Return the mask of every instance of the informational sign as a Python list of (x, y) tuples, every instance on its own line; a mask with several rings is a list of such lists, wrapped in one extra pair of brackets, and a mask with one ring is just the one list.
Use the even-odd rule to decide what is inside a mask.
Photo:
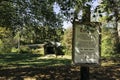
[(76, 22), (73, 27), (73, 60), (74, 64), (98, 64), (100, 63), (99, 59), (100, 61), (100, 28), (98, 23), (81, 24)]

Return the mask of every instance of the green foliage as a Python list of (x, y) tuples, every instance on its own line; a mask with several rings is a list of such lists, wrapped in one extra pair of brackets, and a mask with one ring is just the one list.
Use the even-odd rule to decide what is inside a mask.
[(35, 54), (39, 54), (44, 55), (44, 48), (39, 48), (37, 49), (32, 49), (32, 53)]
[(71, 55), (72, 53), (72, 28), (69, 28), (65, 31), (62, 42), (63, 46), (65, 46), (65, 54), (67, 55)]
[(0, 39), (0, 53), (7, 53), (11, 52), (11, 47), (12, 49), (11, 45), (13, 45), (8, 43), (10, 42), (4, 42), (4, 41)]
[(27, 44), (28, 44), (32, 43), (30, 44), (35, 43), (33, 44), (37, 43), (37, 44), (46, 42), (47, 41), (55, 41), (55, 40), (59, 42), (62, 38), (62, 36), (64, 32), (63, 33), (63, 28), (59, 27), (55, 28), (53, 28), (49, 26), (44, 27), (40, 26), (36, 26), (36, 28), (31, 27), (29, 28), (23, 28), (21, 31), (17, 32), (16, 33), (14, 37), (15, 41), (16, 40), (20, 39), (21, 44), (24, 44), (22, 45)]
[[(0, 19), (1, 23), (0, 24), (6, 27), (7, 26), (9, 26), (13, 28), (14, 26), (14, 28), (18, 25), (19, 25), (22, 27), (28, 26), (27, 27), (33, 26), (31, 27), (40, 26), (46, 26), (55, 27), (53, 28), (57, 27), (61, 27), (62, 25), (63, 19), (64, 21), (67, 17), (67, 19), (71, 20), (71, 16), (76, 16), (83, 7), (84, 10), (83, 6), (84, 6), (86, 2), (89, 2), (93, 0), (77, 0), (73, 1), (69, 0), (60, 0), (62, 1), (56, 0), (46, 0), (48, 1), (31, 0), (27, 1), (29, 0), (7, 0), (9, 1), (5, 0), (5, 1), (2, 0), (0, 3), (1, 7), (0, 5), (1, 16), (2, 15)], [(60, 10), (56, 15), (56, 12), (54, 10), (54, 5), (57, 4), (59, 6)], [(72, 10), (75, 9), (75, 11)], [(87, 4), (86, 6), (88, 6)], [(87, 13), (86, 11), (85, 13)]]
[(2, 52), (3, 50), (3, 43), (1, 39), (0, 40), (0, 53), (4, 53)]
[(35, 1), (31, 0), (27, 1), (28, 0), (12, 0), (4, 1), (2, 0), (0, 3), (0, 14), (1, 12), (0, 21), (1, 21), (0, 24), (1, 26), (8, 27), (8, 26), (12, 28), (14, 27), (15, 29), (17, 25), (22, 26), (20, 27), (25, 27), (25, 26), (29, 27), (31, 26), (33, 27), (43, 25), (41, 26), (46, 26), (48, 25), (52, 27), (59, 27), (57, 26), (62, 25), (61, 22), (62, 24), (61, 16), (55, 14), (55, 12), (53, 10), (53, 5), (55, 1), (41, 1), (33, 0)]
[(20, 46), (20, 50), (19, 53), (32, 53), (30, 48), (27, 46)]
[(111, 56), (111, 55), (113, 52), (113, 45), (112, 44), (110, 35), (101, 35), (103, 36), (102, 41), (102, 56)]
[(13, 3), (9, 2), (9, 0), (8, 1), (2, 0), (0, 0), (0, 16), (1, 14), (0, 19), (0, 26), (5, 27), (7, 27), (11, 28), (13, 22), (12, 21), (14, 20), (15, 16), (15, 11), (16, 11), (14, 7), (13, 8)]
[[(120, 5), (120, 1), (118, 0), (102, 0), (102, 3), (96, 8), (95, 13), (96, 11), (99, 16), (99, 18), (103, 19), (101, 20), (102, 22), (105, 21), (111, 21), (113, 18), (114, 17), (117, 19), (114, 21), (118, 22), (116, 21), (120, 20), (120, 16), (119, 18), (120, 14), (119, 11)], [(97, 9), (98, 9), (98, 10), (97, 11)], [(105, 13), (105, 14), (104, 15), (104, 13)], [(113, 15), (113, 13), (114, 13), (114, 14)], [(103, 18), (103, 16), (104, 16), (104, 17)]]
[(12, 34), (9, 28), (0, 27), (0, 53), (7, 53), (11, 52), (11, 49), (14, 44), (13, 37), (12, 39)]
[[(86, 18), (90, 13), (86, 11), (89, 11), (88, 7), (92, 6), (87, 4), (86, 2), (93, 1), (91, 0), (77, 0), (73, 1), (69, 0), (60, 0), (62, 1), (56, 0), (49, 0), (45, 1), (37, 0), (14, 0), (1, 0), (0, 3), (0, 15), (1, 13), (0, 20), (0, 26), (5, 27), (10, 27), (16, 35), (14, 35), (15, 42), (11, 40), (14, 37), (11, 37), (7, 36), (13, 32), (6, 29), (0, 29), (0, 37), (1, 41), (0, 44), (2, 45), (1, 50), (2, 51), (8, 51), (6, 52), (10, 51), (12, 45), (14, 45), (17, 41), (18, 43), (18, 38), (20, 38), (20, 42), (21, 44), (28, 43), (42, 43), (45, 41), (60, 41), (62, 38), (63, 31), (61, 22), (62, 23), (66, 18), (70, 20), (72, 15), (73, 19), (77, 18), (80, 10), (83, 10), (83, 19), (88, 20), (88, 18)], [(104, 31), (107, 33), (103, 34), (103, 41), (102, 39), (103, 44), (102, 45), (103, 49), (103, 53), (108, 54), (115, 53), (116, 49), (118, 50), (119, 49), (115, 47), (119, 47), (117, 42), (118, 39), (116, 35), (114, 35), (110, 36), (108, 31)], [(112, 0), (103, 0), (103, 5), (104, 11), (98, 11), (100, 14), (105, 11), (106, 12), (109, 14), (103, 18), (101, 18), (104, 22), (104, 19), (108, 19), (108, 17), (110, 21), (112, 19), (111, 16), (107, 16), (110, 14), (114, 12), (115, 14), (112, 15), (112, 17), (116, 17), (116, 23), (119, 19), (119, 6), (116, 1)], [(72, 49), (71, 42), (72, 44), (72, 30), (66, 30), (62, 42), (65, 47), (66, 54), (70, 54)], [(57, 14), (55, 13), (53, 8), (55, 3), (56, 4), (60, 7), (60, 12)], [(23, 49), (22, 47), (20, 51), (27, 52), (28, 48)], [(22, 28), (17, 32), (15, 32), (18, 27), (19, 26)], [(117, 26), (115, 26), (116, 31), (117, 30)], [(7, 48), (9, 50), (3, 50)], [(13, 50), (14, 51), (15, 51), (14, 47)], [(104, 46), (109, 45), (106, 47)], [(112, 44), (115, 43), (115, 45)]]
[(101, 16), (101, 21), (104, 22), (102, 21), (106, 22), (105, 21), (109, 24), (109, 23), (113, 23), (113, 28), (110, 30), (112, 31), (111, 35), (111, 39), (110, 39), (112, 44), (112, 48), (113, 52), (112, 53), (116, 54), (120, 53), (120, 42), (118, 41), (120, 41), (118, 33), (118, 26), (119, 28), (118, 23), (120, 20), (120, 9), (119, 11), (120, 7), (120, 0), (103, 0), (100, 6), (98, 7), (99, 11), (98, 11), (100, 16), (101, 15), (103, 14), (104, 17)]
[[(117, 47), (115, 46), (114, 45), (114, 40), (112, 30), (114, 29), (107, 27), (103, 27), (102, 30), (102, 56), (105, 56), (103, 57), (108, 56), (109, 56), (109, 57), (117, 54), (115, 48)], [(119, 43), (118, 42), (118, 44), (119, 44)]]
[(18, 52), (18, 48), (12, 47), (11, 52), (13, 53), (17, 53)]

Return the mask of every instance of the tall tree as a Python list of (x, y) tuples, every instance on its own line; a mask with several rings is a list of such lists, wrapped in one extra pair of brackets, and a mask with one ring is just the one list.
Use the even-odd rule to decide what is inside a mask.
[[(0, 2), (0, 15), (1, 13), (0, 20), (0, 26), (9, 28), (8, 27), (13, 29), (13, 32), (17, 33), (17, 31), (19, 31), (23, 33), (22, 31), (24, 31), (23, 28), (29, 30), (31, 29), (35, 31), (32, 32), (38, 31), (39, 36), (42, 36), (39, 34), (43, 34), (44, 36), (43, 35), (44, 39), (47, 35), (47, 33), (50, 35), (48, 36), (55, 35), (53, 36), (58, 36), (58, 34), (49, 34), (50, 32), (56, 32), (58, 28), (62, 31), (62, 21), (61, 17), (63, 17), (59, 14), (56, 14), (54, 10), (53, 11), (53, 6), (55, 2), (56, 1), (47, 0), (49, 1), (37, 0), (3, 0), (1, 1)], [(44, 28), (44, 29), (43, 33), (39, 33), (42, 32), (44, 26), (47, 26), (50, 28), (49, 29), (48, 31), (47, 28), (48, 27)], [(50, 30), (51, 28), (53, 30), (51, 31)], [(46, 35), (44, 35), (45, 33)]]
[(12, 6), (13, 4), (9, 2), (9, 0), (8, 1), (2, 0), (0, 2), (0, 16), (1, 14), (0, 19), (0, 26), (7, 27), (5, 26), (10, 27), (13, 25), (10, 23), (14, 23), (12, 22), (15, 16), (15, 11), (16, 11), (14, 7)]
[[(0, 3), (3, 4), (1, 3), (7, 4), (7, 3), (12, 5), (8, 5), (10, 6), (10, 10), (13, 9), (15, 10), (10, 12), (13, 14), (13, 12), (15, 17), (10, 16), (12, 17), (11, 22), (14, 18), (13, 25), (18, 25), (18, 24), (23, 26), (25, 25), (29, 26), (27, 25), (37, 25), (35, 24), (42, 25), (49, 25), (53, 27), (53, 26), (55, 27), (61, 24), (62, 21), (60, 20), (66, 19), (71, 20), (73, 18), (77, 18), (77, 16), (80, 10), (83, 10), (83, 15), (85, 17), (87, 15), (84, 15), (85, 14), (89, 12), (84, 12), (84, 10), (88, 8), (85, 7), (90, 7), (90, 5), (91, 4), (87, 3), (93, 0), (74, 0), (76, 1), (68, 0), (60, 0), (62, 1), (56, 0), (49, 0), (45, 1), (41, 0), (10, 0), (6, 1), (1, 1)], [(56, 14), (54, 10), (53, 9), (53, 5), (56, 5), (54, 4), (58, 4), (59, 8), (60, 6), (60, 10), (59, 14)], [(1, 8), (7, 11), (10, 11), (6, 9), (4, 9), (6, 8)], [(6, 13), (7, 16), (10, 13)], [(6, 16), (6, 18), (10, 18), (8, 17)], [(3, 13), (3, 11), (0, 12)]]
[[(112, 35), (114, 40), (113, 41), (114, 51), (115, 53), (119, 53), (120, 52), (119, 48), (120, 48), (119, 44), (120, 46), (120, 42), (118, 34), (118, 22), (120, 19), (120, 0), (103, 0), (102, 4), (103, 10), (104, 8), (103, 12), (107, 12), (107, 18), (106, 18), (108, 23), (109, 22), (111, 21), (114, 22), (114, 26), (113, 29), (114, 33)], [(100, 13), (101, 15), (101, 12)]]

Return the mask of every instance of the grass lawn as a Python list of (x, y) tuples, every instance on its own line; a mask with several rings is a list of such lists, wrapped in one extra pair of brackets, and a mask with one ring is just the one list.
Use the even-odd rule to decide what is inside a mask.
[[(67, 65), (71, 65), (72, 60), (71, 57), (72, 56), (66, 56), (66, 55), (62, 57), (63, 56), (57, 56), (57, 57), (54, 55), (49, 55), (45, 56), (38, 54), (31, 54), (27, 53), (21, 54), (14, 53), (11, 53), (7, 54), (0, 54), (0, 69), (15, 68), (30, 67), (43, 67), (54, 66)], [(108, 58), (106, 59), (102, 59), (101, 61), (101, 65), (104, 66), (116, 65), (119, 64), (120, 60), (120, 58), (116, 58), (110, 59), (112, 58)]]
[[(7, 54), (0, 54), (0, 80), (80, 80), (80, 66), (77, 66), (71, 65), (71, 57), (69, 56), (62, 56), (64, 57), (58, 56), (57, 59), (54, 55), (48, 56), (42, 56), (39, 54), (16, 54), (11, 53)], [(114, 59), (108, 58), (110, 59), (102, 59), (102, 65), (100, 66), (94, 67), (90, 67), (90, 80), (120, 80), (120, 75), (119, 77), (120, 69), (120, 58), (112, 58)]]
[(23, 67), (41, 67), (50, 66), (65, 65), (70, 65), (71, 63), (71, 59), (70, 58), (72, 57), (68, 56), (62, 56), (64, 57), (60, 56), (59, 55), (56, 59), (56, 56), (53, 55), (49, 56), (42, 56), (39, 54), (31, 54), (25, 53), (27, 54), (20, 54), (11, 53), (7, 54), (0, 54), (0, 65), (1, 69), (4, 68), (16, 68), (20, 67), (18, 68)]

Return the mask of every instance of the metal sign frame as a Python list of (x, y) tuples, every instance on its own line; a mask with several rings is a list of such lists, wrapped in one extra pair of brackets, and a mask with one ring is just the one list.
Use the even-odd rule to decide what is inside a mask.
[[(86, 66), (95, 65), (100, 65), (101, 61), (100, 62), (101, 52), (101, 29), (100, 27), (101, 23), (97, 22), (82, 23), (78, 22), (79, 21), (74, 21), (73, 24), (73, 31), (72, 46), (72, 58), (73, 64), (78, 65)], [(91, 40), (93, 39), (86, 39), (90, 37), (86, 34), (88, 33), (86, 31), (82, 31), (84, 35), (85, 35), (89, 37), (84, 38), (83, 38), (84, 42), (83, 43), (85, 44), (82, 44), (81, 39), (82, 37), (78, 36), (81, 34), (82, 36), (80, 29), (79, 31), (80, 27), (81, 27), (85, 26), (83, 25), (88, 26), (89, 29), (91, 25), (92, 26), (94, 26), (92, 27), (97, 29), (98, 30), (94, 31), (98, 33), (93, 35), (98, 35), (96, 36), (97, 38), (97, 44), (95, 44), (95, 42)], [(91, 46), (87, 47), (89, 48), (84, 48), (85, 45), (89, 45), (90, 44)], [(93, 57), (95, 58), (89, 58), (91, 57), (90, 54), (94, 55)], [(84, 41), (89, 41), (89, 44), (85, 43), (86, 42)], [(77, 44), (79, 43), (80, 41), (82, 45)], [(96, 45), (95, 46), (96, 47), (92, 47), (92, 45)], [(90, 31), (87, 29), (86, 29), (86, 30)], [(94, 60), (96, 59), (97, 61)]]

